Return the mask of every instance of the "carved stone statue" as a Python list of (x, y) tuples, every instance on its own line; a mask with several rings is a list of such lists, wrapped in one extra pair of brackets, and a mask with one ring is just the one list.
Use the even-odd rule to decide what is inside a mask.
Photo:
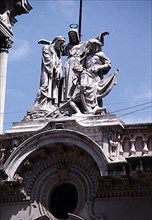
[[(32, 108), (30, 108), (25, 119), (45, 117), (72, 116), (70, 115), (75, 114), (106, 114), (107, 112), (105, 108), (103, 108), (102, 99), (105, 96), (110, 92), (117, 79), (117, 72), (114, 73), (105, 78), (104, 77), (109, 71), (111, 68), (111, 63), (109, 58), (103, 53), (102, 48), (104, 44), (104, 36), (110, 33), (104, 32), (97, 37), (88, 41), (82, 42), (80, 41), (77, 29), (71, 29), (68, 34), (69, 36), (69, 43), (65, 45), (65, 41), (64, 37), (60, 36), (57, 37), (51, 42), (42, 39), (39, 43), (46, 44), (42, 50), (42, 62), (40, 82), (40, 87), (34, 104)], [(67, 57), (64, 67), (64, 87), (61, 86), (63, 78), (61, 79), (62, 72), (62, 68), (61, 57), (62, 55)]]
[[(103, 107), (103, 105), (102, 98), (109, 93), (112, 88), (113, 84), (116, 82), (117, 74), (115, 73), (110, 76), (106, 78), (104, 78), (104, 74), (105, 76), (109, 71), (111, 68), (111, 62), (109, 58), (102, 52), (102, 44), (99, 40), (95, 38), (88, 41), (88, 52), (82, 62), (87, 72), (85, 79), (86, 83), (84, 84), (88, 85), (88, 77), (90, 78), (89, 82), (93, 87), (94, 93), (97, 100), (99, 106), (102, 107)], [(86, 99), (87, 101), (88, 97), (86, 94)]]
[(29, 115), (31, 114), (36, 117), (44, 116), (49, 112), (55, 109), (58, 105), (59, 93), (58, 88), (59, 90), (59, 85), (62, 73), (62, 68), (61, 57), (63, 46), (63, 45), (65, 41), (64, 37), (60, 36), (58, 36), (51, 42), (43, 40), (39, 41), (39, 43), (44, 43), (48, 44), (43, 47), (42, 52), (42, 63), (41, 68), (40, 85), (35, 102), (32, 108), (29, 109), (28, 114)]
[(114, 161), (118, 161), (123, 160), (125, 159), (120, 155), (120, 143), (121, 137), (119, 133), (109, 132), (108, 139), (109, 137), (109, 156), (110, 160)]
[[(76, 64), (74, 68), (75, 73), (77, 74), (79, 78), (80, 88), (80, 94), (82, 103), (85, 111), (89, 113), (95, 113), (95, 114), (102, 111), (101, 106), (102, 108), (102, 104), (99, 105), (97, 98), (97, 91), (98, 83), (103, 79), (103, 75), (107, 73), (110, 70), (111, 66), (110, 60), (107, 58), (103, 52), (101, 52), (101, 42), (97, 39), (92, 39), (87, 42), (87, 44), (86, 51), (83, 58), (80, 59), (80, 64), (77, 63), (79, 62), (75, 62)], [(80, 65), (82, 65), (81, 69)]]
[(74, 84), (75, 86), (75, 80), (76, 76), (74, 71), (73, 69), (76, 57), (80, 57), (83, 56), (86, 46), (86, 42), (80, 42), (78, 31), (77, 29), (72, 29), (68, 32), (69, 38), (69, 42), (64, 49), (64, 53), (67, 57), (67, 59), (64, 66), (64, 86), (65, 90), (64, 95), (64, 100), (66, 101), (70, 99), (75, 94), (79, 92), (79, 89), (78, 91), (76, 85), (74, 90), (73, 87)]
[[(68, 56), (65, 66), (65, 101), (70, 100), (71, 106), (74, 106), (75, 111), (79, 114), (79, 109), (83, 113), (94, 113), (92, 114), (102, 113), (104, 114), (102, 103), (102, 98), (109, 93), (111, 89), (117, 78), (117, 73), (113, 74), (106, 79), (103, 79), (103, 75), (107, 74), (111, 68), (111, 63), (108, 57), (103, 53), (101, 49), (104, 43), (104, 37), (108, 32), (101, 33), (99, 37), (92, 39), (87, 42), (80, 42), (78, 36), (76, 29), (72, 29), (69, 33), (69, 37), (70, 43), (66, 46), (64, 51)], [(77, 104), (80, 106), (79, 102), (81, 102), (81, 108), (76, 108)]]

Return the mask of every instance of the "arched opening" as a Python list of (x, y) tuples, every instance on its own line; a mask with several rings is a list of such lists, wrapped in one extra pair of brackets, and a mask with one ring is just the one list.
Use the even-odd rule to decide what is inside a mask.
[(65, 183), (58, 186), (51, 192), (49, 202), (49, 207), (51, 212), (53, 216), (59, 219), (65, 219), (68, 217), (68, 213), (73, 213), (76, 208), (78, 200), (78, 194), (76, 188), (73, 184), (67, 183)]

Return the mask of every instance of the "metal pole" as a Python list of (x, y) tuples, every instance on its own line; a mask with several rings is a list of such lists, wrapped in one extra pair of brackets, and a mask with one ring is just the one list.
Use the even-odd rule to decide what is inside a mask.
[(79, 30), (78, 28), (79, 33), (80, 41), (81, 39), (81, 35), (82, 37), (81, 33), (82, 21), (82, 0), (80, 0), (79, 14)]

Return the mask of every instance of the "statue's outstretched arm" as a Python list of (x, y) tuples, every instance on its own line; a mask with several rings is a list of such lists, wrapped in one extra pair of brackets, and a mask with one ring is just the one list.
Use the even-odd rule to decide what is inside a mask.
[(38, 42), (38, 44), (45, 44), (50, 45), (51, 43), (52, 42), (44, 39), (40, 39)]
[(109, 32), (105, 31), (106, 32), (102, 32), (96, 39), (98, 39), (102, 44), (103, 47), (104, 43), (104, 36), (109, 35)]

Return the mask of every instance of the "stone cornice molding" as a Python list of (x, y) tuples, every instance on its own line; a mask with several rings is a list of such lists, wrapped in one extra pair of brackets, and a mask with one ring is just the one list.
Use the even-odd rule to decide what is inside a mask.
[(100, 198), (105, 198), (124, 197), (122, 198), (129, 197), (137, 197), (135, 198), (142, 197), (151, 197), (152, 195), (152, 172), (145, 172), (137, 171), (135, 172), (131, 172), (128, 176), (110, 177), (101, 177), (100, 184), (100, 189), (99, 189), (97, 197)]

